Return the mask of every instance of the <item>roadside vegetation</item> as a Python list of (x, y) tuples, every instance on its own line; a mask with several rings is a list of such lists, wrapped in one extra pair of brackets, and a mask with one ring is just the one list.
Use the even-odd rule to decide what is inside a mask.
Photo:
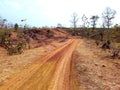
[[(114, 59), (115, 58), (119, 58), (120, 46), (120, 25), (116, 24), (117, 25), (113, 25), (112, 21), (113, 21), (115, 17), (116, 11), (112, 9), (109, 7), (107, 7), (100, 16), (96, 15), (92, 15), (89, 19), (84, 13), (83, 15), (81, 19), (82, 19), (83, 25), (80, 26), (82, 27), (78, 27), (78, 23), (80, 18), (78, 17), (77, 13), (73, 13), (71, 16), (71, 20), (70, 20), (72, 27), (70, 28), (61, 27), (63, 26), (60, 23), (57, 28), (59, 29), (60, 28), (68, 32), (72, 35), (75, 36), (79, 36), (83, 38), (93, 39), (95, 41), (96, 45), (100, 47), (101, 49), (106, 50), (108, 50), (107, 49), (111, 51), (112, 55), (111, 57)], [(49, 38), (53, 38), (54, 36), (54, 32), (48, 28), (43, 28), (42, 27), (43, 31), (40, 30), (40, 28), (33, 27), (33, 28), (28, 27), (26, 24), (23, 26), (22, 27), (16, 23), (14, 24), (6, 23), (8, 22), (7, 19), (0, 18), (0, 46), (6, 49), (9, 55), (20, 54), (27, 48), (28, 49), (32, 48), (30, 46), (31, 39), (36, 41), (38, 43), (42, 42), (40, 36), (45, 35), (45, 37)], [(101, 27), (99, 25), (99, 29), (97, 26), (98, 26), (98, 21), (99, 19), (103, 19), (101, 20), (103, 21)], [(24, 19), (20, 21), (25, 23), (26, 19)]]
[[(5, 23), (8, 21), (5, 19), (0, 18), (0, 47), (2, 47), (7, 50), (7, 54), (9, 55), (13, 55), (20, 54), (24, 52), (24, 50), (32, 48), (30, 46), (31, 39), (32, 40), (38, 43), (42, 42), (41, 41), (40, 34), (41, 36), (43, 35), (47, 37), (47, 38), (51, 38), (55, 35), (54, 34), (50, 29), (45, 28), (45, 30), (43, 31), (39, 28), (33, 28), (35, 27), (31, 28), (25, 26), (27, 25), (25, 25), (22, 27), (16, 23), (15, 24), (11, 24)], [(23, 20), (22, 21), (23, 23)]]
[[(73, 12), (71, 23), (73, 27), (71, 28), (62, 28), (72, 34), (74, 36), (80, 36), (82, 38), (87, 38), (89, 40), (91, 39), (95, 41), (96, 46), (97, 46), (104, 50), (104, 51), (108, 50), (112, 53), (109, 54), (111, 54), (111, 58), (115, 59), (116, 58), (120, 58), (119, 54), (120, 50), (120, 25), (118, 24), (113, 25), (113, 21), (115, 17), (116, 11), (112, 9), (109, 7), (107, 7), (103, 12), (101, 15), (102, 16), (94, 15), (89, 18), (84, 14), (81, 19), (82, 19), (83, 23), (84, 24), (80, 26), (82, 27), (77, 27), (77, 24), (79, 20), (78, 19), (78, 15), (74, 13)], [(101, 26), (97, 27), (98, 25), (98, 20), (101, 19), (103, 21)]]

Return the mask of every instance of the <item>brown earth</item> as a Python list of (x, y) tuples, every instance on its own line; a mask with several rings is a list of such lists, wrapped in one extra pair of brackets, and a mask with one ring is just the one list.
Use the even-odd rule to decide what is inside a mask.
[(53, 40), (48, 43), (50, 44), (46, 44), (45, 46), (45, 44), (37, 48), (25, 50), (22, 54), (10, 56), (8, 55), (7, 54), (6, 50), (4, 48), (0, 48), (0, 85), (2, 85), (4, 81), (5, 80), (10, 78), (10, 76), (15, 74), (21, 72), (21, 69), (25, 68), (33, 63), (36, 59), (44, 57), (44, 56), (57, 48), (62, 46), (63, 45), (67, 43), (68, 39), (65, 39), (63, 43), (63, 38), (61, 43), (61, 39), (58, 40), (54, 40), (53, 42)]
[(70, 90), (70, 70), (71, 60), (72, 54), (74, 50), (77, 43), (77, 40), (76, 40), (70, 39), (72, 40), (69, 40), (62, 46), (58, 48), (54, 51), (43, 57), (38, 59), (28, 67), (25, 68), (19, 71), (22, 71), (18, 73), (19, 74), (14, 75), (1, 84), (0, 89), (1, 90)]
[[(79, 39), (79, 41), (76, 39), (69, 39), (72, 37), (67, 33), (65, 32), (58, 28), (59, 29), (50, 29), (54, 34), (54, 38), (48, 38), (46, 37), (46, 33), (47, 29), (42, 31), (45, 34), (39, 35), (35, 34), (39, 39), (40, 37), (41, 41), (39, 44), (36, 40), (30, 38), (30, 45), (32, 49), (24, 51), (24, 53), (20, 55), (8, 56), (3, 48), (0, 48), (0, 90), (120, 90), (120, 60), (118, 59), (114, 59), (114, 60), (110, 58), (111, 54), (110, 51), (104, 51), (95, 45), (95, 43), (93, 40)], [(75, 47), (78, 42), (78, 44), (76, 50)], [(74, 55), (73, 53), (74, 49), (75, 49)]]
[(76, 49), (75, 53), (73, 57), (73, 72), (72, 76), (74, 80), (73, 84), (74, 83), (76, 83), (76, 87), (72, 90), (120, 90), (120, 60), (118, 59), (112, 59), (110, 58), (111, 54), (110, 51), (104, 51), (99, 47), (96, 46), (94, 41), (92, 40), (80, 39)]
[[(30, 48), (31, 49), (42, 46), (43, 45), (49, 45), (51, 42), (59, 40), (58, 41), (60, 40), (63, 41), (66, 39), (71, 38), (71, 35), (65, 31), (59, 28), (42, 28), (40, 29), (34, 29), (26, 30), (22, 32), (18, 31), (20, 32), (12, 32), (10, 38), (10, 40), (14, 42), (16, 39), (16, 42), (21, 41), (29, 42), (29, 46), (28, 43), (26, 48)], [(23, 34), (24, 34), (24, 37), (22, 38), (18, 38), (19, 34), (20, 35)], [(50, 34), (51, 34), (53, 35), (48, 37), (48, 30)]]

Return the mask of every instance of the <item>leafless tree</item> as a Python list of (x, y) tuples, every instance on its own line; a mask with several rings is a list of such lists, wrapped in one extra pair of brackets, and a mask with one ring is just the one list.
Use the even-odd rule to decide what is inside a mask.
[(14, 28), (14, 24), (10, 22), (8, 23), (7, 24), (7, 28)]
[(71, 21), (70, 22), (72, 23), (73, 27), (73, 33), (75, 36), (75, 32), (77, 27), (77, 23), (79, 19), (77, 13), (73, 13), (71, 17), (72, 17)]
[(0, 17), (0, 28), (2, 28), (2, 17)]
[(58, 23), (57, 26), (58, 28), (62, 28), (62, 24)]
[(7, 23), (7, 19), (2, 19), (4, 18), (0, 17), (0, 28), (6, 27), (5, 26), (6, 21)]
[(24, 22), (24, 31), (26, 28), (26, 23), (27, 19), (22, 19), (21, 22)]
[(82, 17), (83, 25), (84, 29), (85, 27), (89, 27), (89, 23), (88, 19), (85, 14), (84, 13)]
[(95, 15), (90, 18), (91, 20), (91, 24), (93, 28), (93, 30), (94, 30), (97, 24), (97, 20), (100, 18), (96, 15)]
[(112, 24), (112, 19), (116, 18), (115, 17), (116, 11), (114, 10), (109, 7), (108, 6), (105, 10), (105, 12), (104, 10), (102, 14), (103, 20), (103, 21), (106, 27), (109, 29)]

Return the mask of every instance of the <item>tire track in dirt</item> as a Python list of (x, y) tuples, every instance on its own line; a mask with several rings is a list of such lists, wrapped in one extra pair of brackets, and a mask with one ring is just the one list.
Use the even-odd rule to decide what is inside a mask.
[(0, 85), (0, 90), (70, 90), (70, 67), (71, 59), (72, 55), (77, 43), (77, 40), (72, 40), (71, 38), (66, 44), (52, 52), (41, 59), (38, 59), (37, 61), (27, 68), (21, 71), (22, 72), (12, 77), (1, 86)]

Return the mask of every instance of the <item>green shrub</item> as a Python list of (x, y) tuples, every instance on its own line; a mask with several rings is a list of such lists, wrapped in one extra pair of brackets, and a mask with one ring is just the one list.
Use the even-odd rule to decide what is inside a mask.
[(21, 54), (23, 51), (24, 46), (26, 45), (25, 42), (19, 42), (15, 45), (9, 45), (7, 48), (8, 55), (10, 55)]
[(24, 46), (25, 48), (26, 43), (25, 43), (23, 38), (24, 36), (24, 34), (23, 33), (19, 33), (18, 36), (19, 40), (17, 42), (16, 41), (14, 45), (13, 42), (15, 42), (10, 40), (10, 36), (12, 31), (7, 29), (1, 29), (0, 32), (0, 46), (1, 46), (7, 50), (8, 55), (21, 54), (23, 51)]
[(19, 25), (16, 23), (14, 26), (15, 31), (17, 31), (19, 29)]
[(10, 35), (11, 35), (11, 31), (10, 30), (2, 29), (0, 31), (0, 42), (1, 46), (6, 46), (4, 45), (8, 44)]

